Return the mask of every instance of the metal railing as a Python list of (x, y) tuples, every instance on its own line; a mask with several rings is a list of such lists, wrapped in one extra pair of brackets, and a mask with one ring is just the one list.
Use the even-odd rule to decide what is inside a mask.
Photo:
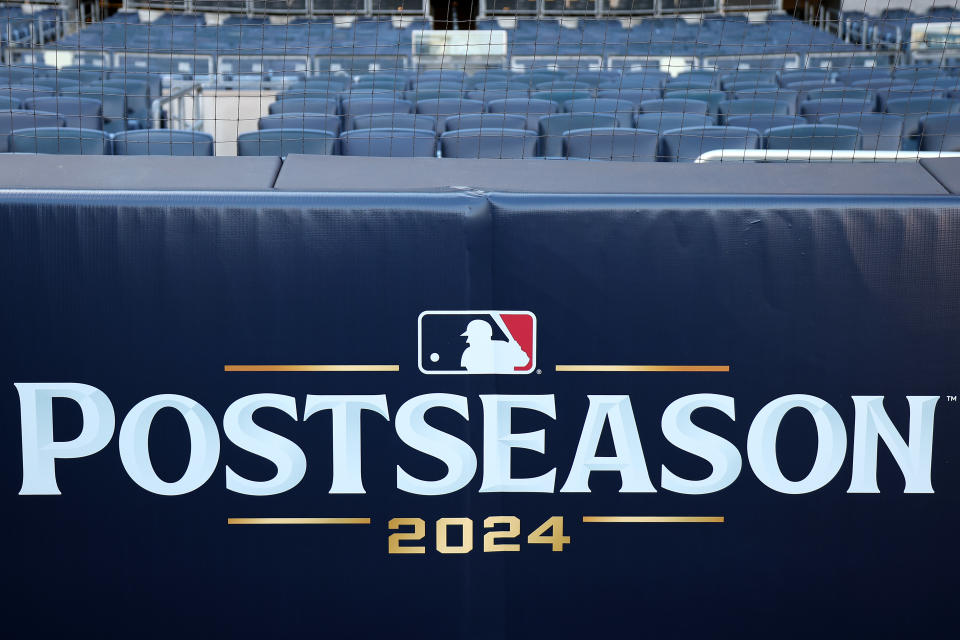
[(203, 126), (203, 112), (202, 99), (203, 85), (199, 82), (171, 85), (170, 93), (151, 102), (150, 112), (151, 128), (163, 128), (187, 130), (201, 130)]
[(718, 161), (753, 162), (861, 162), (915, 162), (922, 159), (947, 158), (960, 158), (960, 152), (920, 151), (883, 151), (861, 150), (772, 150), (719, 149), (706, 152), (696, 158), (695, 163), (705, 163)]

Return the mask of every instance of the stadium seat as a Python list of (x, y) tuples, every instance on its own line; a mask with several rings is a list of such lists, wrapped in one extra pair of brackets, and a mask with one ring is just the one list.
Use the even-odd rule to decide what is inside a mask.
[(878, 113), (849, 114), (831, 115), (821, 117), (820, 122), (824, 124), (849, 126), (858, 128), (861, 132), (861, 149), (871, 151), (879, 150), (884, 151), (900, 149), (903, 126), (903, 118), (894, 114)]
[(460, 100), (466, 98), (466, 92), (456, 89), (435, 90), (421, 89), (408, 90), (404, 93), (404, 97), (415, 104), (420, 101), (429, 102), (436, 102), (439, 100)]
[(651, 130), (660, 132), (687, 127), (704, 127), (713, 125), (713, 119), (705, 114), (657, 112), (653, 113), (638, 113), (634, 118), (634, 127), (643, 130)]
[(565, 132), (563, 139), (563, 152), (565, 157), (620, 161), (657, 161), (659, 135), (657, 131), (606, 127), (600, 128), (576, 129)]
[(919, 100), (944, 97), (944, 92), (935, 90), (931, 87), (920, 87), (909, 85), (895, 85), (888, 88), (882, 89), (876, 91), (876, 110), (882, 112), (886, 110), (886, 104), (893, 100), (906, 99)]
[(799, 116), (782, 114), (758, 113), (747, 115), (739, 115), (729, 116), (724, 124), (731, 126), (742, 127), (755, 129), (762, 132), (770, 128), (797, 125), (806, 123), (805, 119)]
[(558, 106), (562, 106), (566, 101), (578, 99), (591, 98), (591, 91), (563, 90), (542, 90), (540, 91), (535, 91), (530, 94), (531, 99), (542, 100), (547, 100), (555, 102)]
[(871, 105), (857, 99), (850, 100), (838, 99), (825, 99), (808, 101), (800, 103), (799, 112), (810, 124), (818, 122), (821, 117), (828, 115), (833, 115), (855, 113), (868, 113), (872, 112)]
[(9, 134), (13, 131), (21, 129), (59, 127), (65, 126), (65, 120), (57, 114), (38, 111), (16, 110), (0, 111), (0, 152), (9, 152)]
[(702, 101), (708, 104), (708, 113), (716, 115), (719, 103), (727, 99), (727, 94), (723, 91), (707, 89), (696, 89), (694, 90), (665, 90), (664, 95), (665, 99), (697, 100)]
[(353, 117), (347, 130), (360, 129), (410, 129), (435, 130), (437, 125), (435, 117), (423, 114), (391, 113), (384, 114), (371, 114)]
[(127, 117), (129, 114), (125, 95), (121, 89), (91, 85), (84, 85), (79, 88), (79, 97), (100, 100), (102, 104), (103, 128), (107, 132), (112, 133), (126, 130), (130, 128), (139, 128), (140, 123)]
[(188, 156), (214, 156), (214, 143), (213, 138), (210, 134), (199, 132), (180, 130), (158, 129), (144, 129), (116, 133), (113, 138), (114, 155), (139, 155)]
[(864, 110), (868, 112), (872, 110), (877, 96), (873, 90), (868, 89), (845, 87), (836, 87), (834, 88), (808, 90), (802, 91), (798, 97), (798, 103), (809, 102), (815, 102), (825, 100), (845, 100), (850, 102), (859, 101), (864, 103)]
[(285, 156), (291, 153), (319, 155), (335, 155), (337, 151), (338, 138), (333, 132), (321, 130), (291, 129), (269, 129), (240, 134), (237, 140), (238, 156)]
[(261, 117), (258, 122), (258, 129), (302, 129), (325, 130), (340, 134), (340, 117), (335, 115), (318, 113), (298, 113), (288, 112)]
[(57, 113), (65, 122), (65, 126), (77, 128), (103, 130), (102, 102), (87, 98), (78, 98), (70, 96), (34, 98), (25, 101), (24, 105), (26, 109), (51, 113)]
[(39, 127), (13, 130), (9, 138), (9, 151), (16, 153), (75, 155), (111, 155), (111, 143), (110, 136), (102, 131), (98, 130), (64, 127)]
[(787, 115), (791, 115), (795, 114), (798, 105), (800, 92), (792, 90), (786, 89), (771, 90), (767, 89), (754, 90), (740, 90), (732, 92), (730, 97), (734, 100), (752, 100), (759, 99), (772, 100), (785, 103), (788, 109)]
[(482, 114), (468, 114), (448, 117), (445, 121), (445, 131), (451, 131), (461, 129), (479, 129), (484, 128), (507, 129), (525, 129), (527, 125), (527, 115), (499, 113), (484, 113)]
[(612, 115), (589, 113), (561, 113), (540, 117), (538, 124), (539, 141), (538, 154), (544, 157), (561, 157), (563, 153), (563, 143), (565, 132), (575, 129), (604, 128), (613, 128), (618, 126), (618, 120), (616, 116)]
[(515, 159), (536, 157), (537, 133), (527, 129), (483, 129), (459, 129), (445, 132), (441, 136), (441, 156), (447, 158), (506, 158)]
[(342, 105), (343, 113), (348, 119), (360, 115), (366, 115), (382, 113), (412, 113), (413, 103), (407, 100), (396, 98), (363, 98), (351, 97), (343, 100)]
[(336, 98), (292, 98), (288, 99), (280, 100), (269, 105), (268, 110), (270, 115), (285, 113), (304, 113), (327, 114), (337, 114), (339, 111), (339, 100)]
[(917, 97), (887, 101), (885, 112), (900, 115), (904, 118), (903, 131), (904, 137), (914, 137), (918, 131), (920, 120), (931, 115), (960, 113), (960, 101), (945, 98)]
[(443, 125), (448, 117), (466, 114), (478, 114), (484, 112), (485, 106), (482, 101), (458, 98), (439, 98), (441, 99), (424, 100), (418, 101), (415, 106), (415, 113), (433, 116), (436, 120), (436, 124), (439, 133), (443, 131)]
[(666, 131), (661, 134), (661, 160), (676, 162), (693, 162), (701, 155), (709, 151), (721, 149), (746, 150), (759, 148), (761, 136), (760, 132), (754, 129), (726, 126), (706, 126), (702, 127), (687, 127)]
[(790, 105), (784, 101), (779, 101), (772, 99), (744, 99), (740, 100), (729, 100), (718, 103), (718, 113), (721, 124), (730, 116), (757, 114), (766, 115), (789, 115), (791, 112)]
[(613, 115), (618, 119), (618, 126), (632, 127), (635, 107), (632, 102), (625, 100), (598, 98), (590, 98), (567, 101), (563, 106), (566, 112), (592, 113)]
[(631, 102), (636, 108), (642, 101), (658, 99), (662, 97), (662, 92), (658, 89), (648, 89), (627, 88), (623, 89), (599, 89), (597, 92), (597, 99), (613, 99)]
[(951, 114), (931, 115), (921, 119), (918, 127), (919, 147), (920, 151), (951, 152), (960, 151), (960, 114), (952, 113)]
[(341, 134), (341, 154), (345, 156), (408, 157), (434, 157), (436, 153), (436, 131), (432, 128), (428, 129), (380, 128), (376, 129), (355, 129)]
[(512, 99), (528, 99), (530, 94), (527, 88), (490, 88), (470, 90), (466, 94), (466, 99), (479, 100), (488, 103), (495, 100)]
[(709, 109), (709, 104), (702, 100), (675, 98), (669, 98), (667, 99), (661, 99), (645, 101), (638, 106), (638, 113), (692, 113), (706, 115)]
[(553, 101), (536, 99), (507, 99), (503, 100), (495, 100), (487, 103), (487, 110), (491, 113), (523, 114), (527, 119), (527, 130), (538, 131), (538, 121), (541, 116), (556, 113), (559, 109), (559, 104)]
[(856, 127), (828, 124), (807, 124), (773, 128), (764, 132), (764, 148), (769, 149), (802, 150), (856, 150), (860, 148), (860, 130)]
[(5, 98), (9, 101), (14, 101), (21, 104), (28, 99), (39, 97), (56, 96), (56, 89), (30, 84), (20, 84), (0, 87), (0, 98)]

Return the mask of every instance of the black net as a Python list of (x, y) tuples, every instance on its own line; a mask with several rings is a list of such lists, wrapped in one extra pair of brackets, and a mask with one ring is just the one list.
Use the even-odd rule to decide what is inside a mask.
[(641, 161), (901, 160), (960, 152), (960, 10), (954, 5), (798, 2), (782, 12), (780, 2), (738, 0), (196, 0), (156, 2), (129, 0), (121, 11), (106, 10), (100, 3), (0, 5), (3, 66), (0, 70), (0, 151), (18, 153), (284, 154), (595, 159)]

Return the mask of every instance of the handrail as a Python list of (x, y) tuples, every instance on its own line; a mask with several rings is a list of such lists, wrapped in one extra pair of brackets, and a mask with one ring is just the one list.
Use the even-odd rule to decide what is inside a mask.
[[(201, 95), (204, 89), (200, 82), (192, 82), (179, 85), (171, 85), (170, 94), (153, 100), (150, 106), (151, 128), (161, 128), (163, 123), (163, 113), (165, 105), (173, 105), (167, 117), (167, 128), (197, 130), (201, 129), (203, 125), (203, 116)], [(192, 98), (192, 112), (188, 121), (184, 116), (185, 112), (184, 105), (188, 98)], [(173, 126), (177, 123), (181, 126)]]
[(909, 162), (924, 159), (947, 158), (960, 158), (960, 152), (914, 151), (829, 150), (790, 150), (718, 149), (705, 152), (696, 158), (695, 163), (705, 163), (717, 161), (799, 162)]

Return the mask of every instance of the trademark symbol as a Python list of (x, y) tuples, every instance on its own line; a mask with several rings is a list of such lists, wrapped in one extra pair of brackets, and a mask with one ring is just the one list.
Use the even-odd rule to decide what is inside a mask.
[(956, 395), (948, 395), (947, 397), (947, 401), (950, 402), (957, 402), (957, 398), (958, 399)]
[[(538, 375), (542, 374), (542, 370), (537, 368), (536, 373)], [(954, 400), (956, 399), (954, 396)]]

